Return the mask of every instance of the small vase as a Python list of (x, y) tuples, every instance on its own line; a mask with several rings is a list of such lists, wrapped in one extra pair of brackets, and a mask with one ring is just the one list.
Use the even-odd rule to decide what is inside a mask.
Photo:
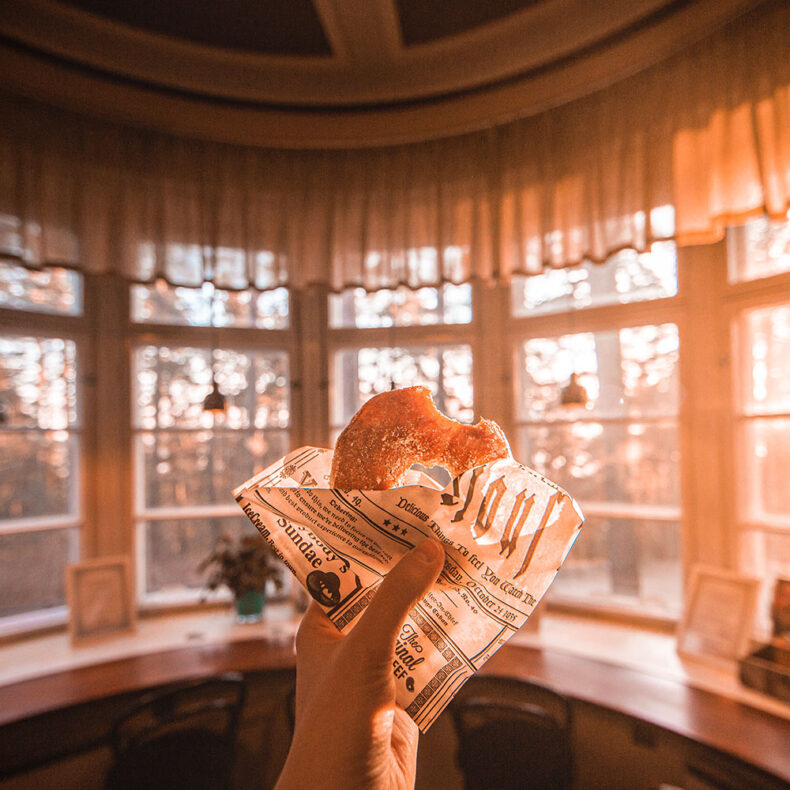
[(236, 622), (242, 624), (258, 623), (262, 621), (265, 601), (265, 591), (250, 590), (235, 599), (236, 611)]

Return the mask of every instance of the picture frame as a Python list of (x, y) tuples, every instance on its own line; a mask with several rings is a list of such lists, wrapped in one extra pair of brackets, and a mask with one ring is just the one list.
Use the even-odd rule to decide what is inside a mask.
[(66, 566), (66, 591), (69, 610), (69, 630), (72, 644), (81, 644), (136, 631), (137, 619), (131, 562), (131, 558), (125, 555), (88, 560)]
[(736, 661), (748, 653), (754, 620), (760, 580), (730, 571), (705, 565), (697, 565), (692, 568), (683, 616), (678, 626), (677, 639), (677, 652), (681, 657), (702, 659), (720, 663)]

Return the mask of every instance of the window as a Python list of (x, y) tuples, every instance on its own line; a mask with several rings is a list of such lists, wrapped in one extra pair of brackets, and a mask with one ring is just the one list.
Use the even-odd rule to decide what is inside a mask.
[[(154, 604), (196, 600), (205, 581), (197, 567), (221, 533), (241, 534), (252, 529), (230, 495), (233, 488), (286, 453), (290, 445), (290, 391), (289, 354), (284, 348), (245, 347), (244, 342), (259, 341), (259, 332), (240, 334), (234, 344), (213, 345), (215, 330), (197, 330), (195, 337), (202, 345), (178, 343), (178, 332), (159, 331), (158, 342), (137, 342), (132, 353), (135, 503), (138, 591), (143, 602)], [(132, 311), (144, 308), (145, 320), (154, 323), (222, 323), (227, 316), (225, 296), (199, 290), (157, 287), (156, 294), (133, 285)], [(262, 300), (249, 292), (233, 293), (231, 302), (249, 307), (247, 327), (282, 322), (282, 296)], [(217, 415), (203, 411), (203, 401), (212, 389), (213, 376), (226, 401), (225, 413)], [(259, 313), (262, 306), (272, 309), (270, 313)]]
[(59, 267), (48, 268), (40, 271), (33, 271), (8, 263), (0, 263), (0, 307), (69, 316), (77, 316), (83, 314), (82, 279), (78, 273)]
[(586, 263), (570, 268), (550, 270), (542, 274), (529, 277), (520, 276), (515, 278), (512, 290), (512, 307), (514, 316), (521, 317), (562, 312), (588, 307), (630, 303), (674, 296), (677, 292), (677, 265), (675, 244), (671, 242), (655, 242), (648, 253), (640, 253), (628, 248), (616, 254), (605, 265)]
[[(330, 436), (332, 443), (360, 406), (372, 396), (396, 387), (405, 387), (420, 384), (428, 387), (438, 408), (452, 418), (465, 422), (474, 422), (473, 359), (469, 325), (472, 319), (472, 293), (470, 285), (460, 286), (445, 285), (440, 288), (382, 290), (369, 295), (359, 288), (329, 297), (330, 325), (334, 327), (365, 327), (353, 335), (354, 346), (349, 346), (341, 333), (330, 354)], [(385, 336), (375, 330), (380, 327), (389, 327)], [(436, 470), (434, 474), (442, 480), (447, 476)], [(448, 340), (448, 330), (455, 339)], [(437, 329), (443, 334), (438, 340)]]
[(368, 347), (338, 350), (334, 357), (332, 426), (335, 437), (365, 401), (374, 395), (396, 388), (422, 384), (430, 389), (437, 408), (454, 419), (465, 422), (473, 422), (472, 351), (470, 345), (436, 345), (397, 347)]
[(446, 284), (439, 288), (426, 287), (417, 289), (403, 287), (396, 289), (383, 289), (369, 294), (362, 288), (351, 289), (329, 297), (330, 326), (334, 328), (353, 327), (363, 328), (397, 326), (449, 324), (463, 324), (471, 322), (471, 286), (467, 284), (458, 285)]
[[(550, 477), (579, 499), (588, 521), (551, 591), (547, 603), (672, 619), (682, 607), (682, 579), (695, 561), (737, 568), (765, 580), (760, 614), (765, 628), (773, 579), (790, 577), (790, 499), (783, 475), (790, 458), (790, 223), (757, 219), (728, 231), (727, 244), (695, 249), (693, 265), (679, 265), (673, 243), (656, 241), (646, 253), (620, 251), (606, 263), (555, 270), (492, 288), (479, 284), (335, 293), (289, 293), (273, 278), (257, 283), (272, 290), (233, 290), (237, 277), (188, 289), (161, 282), (131, 285), (114, 277), (85, 277), (63, 268), (29, 270), (6, 262), (0, 269), (0, 634), (65, 620), (63, 566), (82, 557), (135, 549), (139, 599), (145, 607), (197, 601), (204, 580), (196, 568), (219, 534), (253, 529), (230, 496), (231, 489), (299, 443), (331, 443), (365, 400), (394, 386), (427, 385), (441, 411), (465, 423), (487, 416), (504, 425), (518, 459)], [(120, 442), (132, 469), (110, 477), (124, 491), (107, 497), (123, 513), (116, 523), (92, 509), (91, 495), (105, 479), (83, 456), (96, 437), (104, 452)], [(130, 421), (115, 435), (98, 416), (114, 396), (127, 398), (126, 370), (131, 378)], [(175, 247), (169, 253), (199, 279), (204, 248)], [(587, 392), (586, 405), (559, 405), (572, 373)], [(216, 418), (202, 409), (215, 377), (227, 408)], [(242, 271), (245, 257), (229, 253), (216, 259), (228, 271)], [(100, 367), (117, 345), (118, 377)], [(707, 376), (716, 382), (715, 408), (707, 409)], [(130, 321), (118, 306), (128, 294)], [(718, 518), (701, 526), (711, 506)]]
[(728, 228), (727, 239), (728, 265), (728, 276), (731, 283), (744, 282), (759, 279), (784, 272), (790, 272), (790, 222), (759, 217), (739, 226)]
[(226, 327), (250, 327), (264, 329), (284, 329), (288, 327), (288, 292), (284, 287), (266, 291), (256, 291), (252, 289), (240, 291), (229, 291), (216, 288), (210, 283), (205, 283), (199, 288), (174, 287), (159, 279), (154, 285), (139, 284), (131, 286), (131, 314), (133, 322), (159, 324)]
[[(760, 291), (756, 296), (737, 298), (732, 325), (735, 433), (737, 528), (740, 541), (740, 560), (743, 570), (763, 580), (760, 613), (763, 627), (767, 627), (767, 613), (776, 577), (790, 578), (790, 489), (787, 484), (787, 470), (790, 466), (790, 287)], [(790, 269), (790, 222), (780, 224), (761, 219), (731, 230), (728, 239), (729, 273), (746, 281)]]
[[(0, 328), (0, 533), (0, 633), (34, 625), (56, 622), (65, 616), (64, 566), (79, 559), (81, 520), (81, 412), (79, 400), (78, 349), (66, 319), (63, 334), (21, 332), (4, 323)], [(30, 273), (19, 267), (2, 264), (0, 270), (0, 304), (13, 309), (73, 316), (81, 311), (81, 277), (61, 269)]]
[[(596, 322), (611, 328), (567, 333), (570, 318), (559, 315), (552, 321), (558, 332), (545, 334), (545, 319), (539, 336), (532, 336), (530, 320), (521, 321), (515, 355), (516, 414), (517, 430), (515, 442), (517, 458), (568, 490), (580, 503), (588, 521), (574, 549), (552, 589), (552, 599), (673, 616), (679, 613), (682, 594), (679, 423), (679, 329), (675, 321), (626, 325), (621, 307), (612, 306), (598, 312)], [(625, 263), (622, 253), (575, 281), (573, 269), (564, 273), (567, 282), (588, 282), (586, 305), (612, 305), (655, 295), (670, 296), (677, 292), (675, 257), (663, 243), (657, 253), (658, 261), (634, 254), (625, 257), (642, 272), (662, 273), (644, 292), (638, 276), (628, 278), (637, 296), (624, 289), (620, 277)], [(537, 276), (528, 288), (535, 304), (550, 304), (550, 299), (541, 299), (541, 286), (547, 295), (556, 292), (556, 272)], [(587, 394), (586, 405), (561, 405), (561, 395), (574, 373)], [(524, 283), (514, 283), (512, 294), (526, 313)], [(583, 325), (586, 319), (580, 313), (573, 325)]]

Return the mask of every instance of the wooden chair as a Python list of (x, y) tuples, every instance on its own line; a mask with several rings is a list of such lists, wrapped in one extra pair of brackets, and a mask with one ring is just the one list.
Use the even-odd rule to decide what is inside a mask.
[(570, 790), (573, 778), (573, 760), (571, 740), (571, 709), (569, 701), (561, 695), (545, 687), (506, 678), (477, 677), (471, 679), (449, 707), (459, 741), (457, 759), (465, 778), (466, 790)]
[(148, 695), (120, 717), (113, 727), (111, 738), (115, 761), (106, 779), (105, 790), (157, 790), (161, 788), (169, 790), (230, 790), (238, 723), (245, 696), (245, 683), (241, 674), (229, 673), (193, 683), (185, 684)]

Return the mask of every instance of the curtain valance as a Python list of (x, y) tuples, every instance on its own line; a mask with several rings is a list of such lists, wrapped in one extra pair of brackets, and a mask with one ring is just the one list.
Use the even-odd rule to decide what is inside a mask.
[[(673, 58), (593, 95), (533, 117), (464, 137), (399, 147), (348, 151), (282, 151), (239, 147), (177, 138), (82, 118), (9, 96), (1, 100), (3, 123), (0, 132), (0, 255), (32, 265), (65, 264), (90, 272), (116, 271), (128, 280), (149, 281), (161, 276), (176, 284), (197, 285), (207, 279), (230, 288), (325, 285), (334, 290), (357, 284), (369, 289), (450, 281), (507, 279), (511, 274), (602, 259), (624, 246), (645, 249), (654, 238), (676, 237), (681, 244), (721, 239), (726, 223), (759, 212), (783, 216), (790, 205), (790, 4), (772, 1)], [(659, 220), (662, 206), (675, 206), (675, 227)]]

